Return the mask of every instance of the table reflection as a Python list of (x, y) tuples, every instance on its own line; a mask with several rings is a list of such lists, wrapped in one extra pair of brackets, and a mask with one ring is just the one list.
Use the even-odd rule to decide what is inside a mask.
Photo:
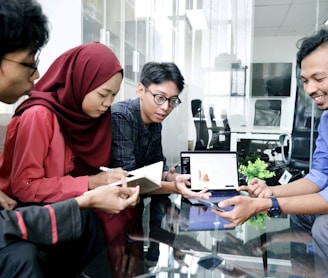
[[(293, 234), (289, 228), (289, 218), (285, 215), (280, 218), (269, 220), (264, 230), (257, 230), (246, 223), (233, 229), (224, 229), (225, 220), (217, 218), (208, 208), (200, 205), (195, 206), (178, 198), (163, 207), (165, 214), (161, 227), (149, 227), (147, 212), (149, 208), (146, 204), (143, 215), (143, 233), (129, 233), (125, 250), (124, 263), (120, 266), (122, 271), (117, 277), (172, 277), (167, 275), (171, 274), (179, 275), (174, 277), (216, 277), (313, 277), (315, 272), (314, 266), (313, 251), (310, 247), (311, 238), (301, 233)], [(159, 245), (159, 257), (154, 261), (146, 261), (148, 249), (152, 242)]]

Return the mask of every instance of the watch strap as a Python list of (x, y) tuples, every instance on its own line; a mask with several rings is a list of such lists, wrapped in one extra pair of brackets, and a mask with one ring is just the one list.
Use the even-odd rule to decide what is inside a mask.
[(271, 217), (277, 217), (281, 214), (280, 207), (279, 203), (276, 197), (272, 196), (268, 197), (271, 199), (272, 203), (272, 205), (270, 209), (269, 207), (268, 214)]

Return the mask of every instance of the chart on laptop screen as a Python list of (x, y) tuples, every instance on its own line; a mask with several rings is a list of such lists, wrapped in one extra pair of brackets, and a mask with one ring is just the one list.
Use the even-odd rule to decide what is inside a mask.
[(237, 152), (181, 152), (181, 174), (191, 174), (191, 190), (201, 190), (205, 187), (209, 188), (209, 190), (232, 190), (238, 188), (238, 169)]

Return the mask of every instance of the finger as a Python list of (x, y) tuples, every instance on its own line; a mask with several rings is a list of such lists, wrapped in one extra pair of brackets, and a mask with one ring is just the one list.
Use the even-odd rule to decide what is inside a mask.
[(201, 199), (205, 199), (206, 200), (210, 199), (210, 198), (212, 194), (209, 192), (205, 192), (207, 193), (204, 193), (199, 196)]
[(258, 194), (259, 199), (260, 198), (264, 198), (265, 196), (265, 191), (262, 191), (262, 192)]
[(240, 191), (248, 191), (249, 187), (247, 185), (243, 185), (241, 186), (240, 186), (235, 190)]
[(11, 203), (9, 204), (7, 209), (9, 210), (13, 210), (17, 205), (17, 203)]
[(127, 199), (126, 198), (128, 205), (138, 204), (137, 203), (139, 202), (140, 198), (139, 194), (140, 190), (140, 186), (136, 186), (138, 187), (134, 188), (135, 190), (132, 195), (131, 193)]
[(136, 194), (134, 193), (138, 190), (137, 189), (136, 187), (130, 187), (124, 186), (126, 187), (119, 187), (120, 191), (119, 189), (120, 194), (125, 194), (130, 196), (131, 195)]
[(175, 174), (175, 168), (173, 167), (172, 166), (169, 170), (170, 174)]
[(122, 188), (127, 188), (128, 186), (126, 181), (126, 177), (124, 176), (122, 176), (121, 179), (122, 184)]
[(189, 174), (181, 174), (177, 176), (176, 179), (177, 182), (186, 182), (190, 179), (191, 175)]
[(227, 224), (225, 224), (224, 227), (227, 228), (233, 228), (237, 226), (237, 224), (231, 223)]
[(11, 208), (9, 207), (8, 203), (4, 202), (5, 203), (1, 203), (0, 208), (2, 207), (3, 209), (8, 210)]
[(258, 178), (254, 178), (248, 182), (249, 185), (253, 185), (259, 182), (260, 180)]
[(140, 187), (139, 186), (135, 187), (130, 187), (124, 186), (126, 187), (121, 187), (119, 192), (119, 196), (124, 199), (131, 199), (130, 204), (136, 201), (139, 195), (140, 189)]
[(218, 205), (219, 207), (224, 208), (226, 207), (235, 205), (235, 203), (234, 198), (228, 198), (230, 199), (226, 199), (224, 200), (219, 202)]

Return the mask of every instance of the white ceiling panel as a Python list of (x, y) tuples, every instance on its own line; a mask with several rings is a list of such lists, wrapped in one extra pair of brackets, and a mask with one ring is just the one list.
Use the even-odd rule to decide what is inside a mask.
[(316, 4), (319, 3), (318, 22), (318, 28), (322, 27), (323, 23), (328, 17), (328, 0), (255, 0), (254, 15), (254, 36), (288, 36), (292, 35), (299, 36), (304, 36), (312, 34), (316, 30), (317, 14), (317, 9)]
[[(258, 6), (260, 7), (255, 6), (255, 15), (254, 22), (256, 27), (264, 27), (273, 26), (277, 27), (279, 26), (283, 23), (286, 16), (287, 15), (289, 6), (283, 5), (278, 5), (274, 6)], [(269, 12), (271, 16), (267, 16)]]

